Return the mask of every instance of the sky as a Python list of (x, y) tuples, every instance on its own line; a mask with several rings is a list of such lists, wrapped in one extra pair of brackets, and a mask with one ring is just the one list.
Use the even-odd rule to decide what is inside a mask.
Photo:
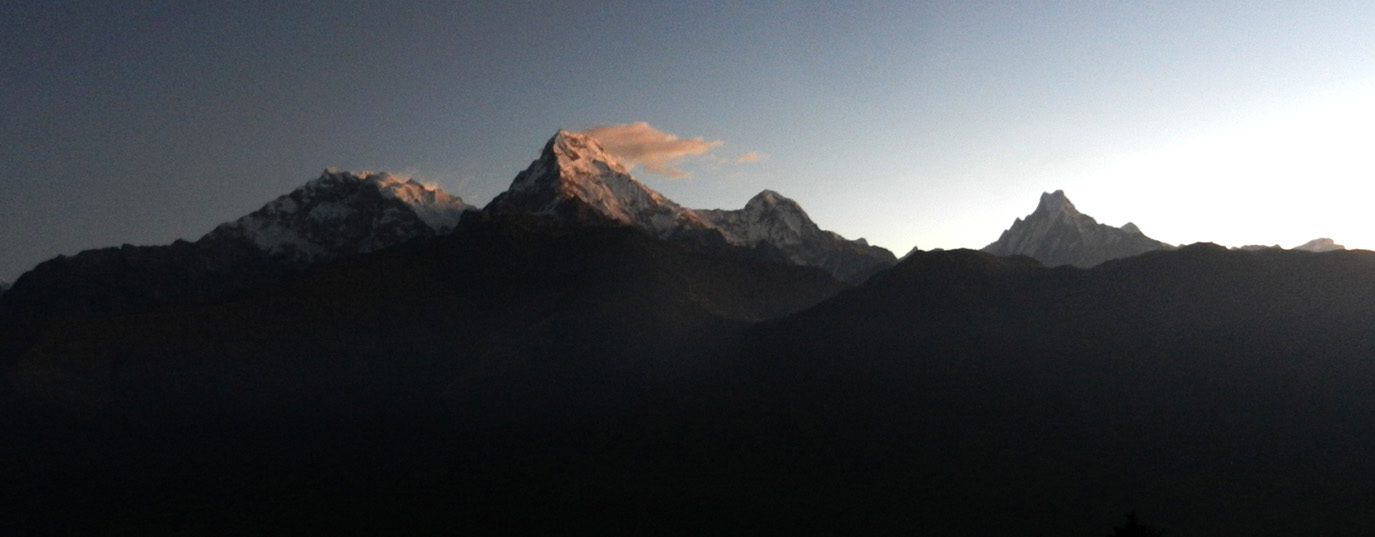
[(192, 240), (315, 178), (325, 167), (406, 174), (480, 206), (505, 189), (558, 129), (634, 131), (688, 144), (684, 152), (633, 156), (636, 178), (689, 208), (737, 208), (765, 188), (797, 200), (821, 227), (904, 254), (912, 248), (981, 248), (1035, 207), (1041, 193), (1063, 189), (1080, 210), (1111, 226), (1134, 222), (1149, 236), (1170, 243), (1297, 245), (1322, 236), (1354, 248), (1375, 249), (1375, 2), (741, 2), (263, 2), (130, 2), (0, 2), (0, 167), (0, 280), (12, 280), (44, 259), (96, 247)]

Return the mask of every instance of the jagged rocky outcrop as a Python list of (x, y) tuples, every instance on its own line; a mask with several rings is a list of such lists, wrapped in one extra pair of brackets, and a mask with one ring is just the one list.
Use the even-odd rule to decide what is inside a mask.
[(158, 305), (200, 303), (226, 294), (282, 279), (286, 275), (346, 257), (376, 251), (409, 241), (449, 232), (472, 207), (436, 188), (426, 187), (410, 179), (383, 173), (350, 173), (329, 169), (316, 179), (237, 220), (221, 225), (195, 242), (179, 240), (170, 245), (108, 247), (47, 260), (19, 278), (0, 300), (0, 317), (92, 316), (134, 311)]
[(869, 245), (864, 239), (848, 240), (833, 232), (820, 229), (809, 217), (798, 203), (771, 190), (765, 190), (748, 201), (744, 208), (736, 210), (696, 210), (703, 219), (723, 234), (729, 243), (754, 248), (764, 243), (780, 250), (788, 259), (797, 264), (822, 268), (842, 280), (854, 283), (862, 282), (873, 274), (896, 263), (896, 257), (886, 249)]
[(981, 250), (999, 256), (1026, 255), (1050, 266), (1070, 265), (1080, 267), (1091, 267), (1108, 260), (1134, 256), (1151, 251), (1171, 248), (1171, 245), (1146, 237), (1135, 224), (1129, 223), (1119, 228), (1099, 223), (1090, 216), (1080, 213), (1060, 189), (1052, 193), (1043, 193), (1036, 210), (1024, 219), (1018, 218), (997, 240)]
[(589, 135), (560, 130), (548, 141), (540, 157), (515, 178), (510, 188), (491, 202), (484, 210), (495, 212), (515, 212), (551, 216), (581, 223), (631, 225), (659, 238), (722, 242), (762, 251), (796, 264), (821, 268), (841, 280), (856, 283), (896, 262), (891, 252), (859, 240), (851, 241), (818, 227), (795, 202), (767, 189), (749, 201), (743, 210), (690, 210), (668, 199), (633, 178), (622, 164)]

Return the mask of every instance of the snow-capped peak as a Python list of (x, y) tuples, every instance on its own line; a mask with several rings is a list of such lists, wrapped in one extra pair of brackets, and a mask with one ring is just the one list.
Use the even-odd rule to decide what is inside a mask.
[[(595, 139), (587, 135), (559, 130), (547, 143), (541, 154), (541, 158), (535, 161), (527, 171), (533, 173), (521, 173), (510, 188), (514, 190), (524, 190), (538, 187), (541, 179), (556, 179), (569, 180), (613, 176), (629, 176), (626, 168), (602, 148)], [(559, 172), (553, 178), (549, 172)]]
[(464, 213), (473, 208), (456, 197), (403, 176), (371, 172), (352, 173), (329, 168), (318, 177), (288, 194), (281, 196), (251, 214), (219, 226), (201, 240), (236, 238), (247, 239), (264, 251), (298, 264), (307, 265), (333, 260), (342, 256), (379, 250), (414, 238), (447, 232), (455, 226)]
[(637, 227), (659, 237), (712, 237), (718, 233), (730, 244), (754, 248), (766, 243), (797, 264), (819, 267), (847, 281), (857, 282), (896, 261), (889, 251), (868, 245), (863, 241), (848, 241), (836, 234), (819, 229), (797, 203), (771, 190), (766, 190), (753, 197), (744, 208), (736, 210), (691, 210), (674, 203), (631, 177), (624, 166), (604, 150), (596, 139), (588, 135), (560, 130), (546, 144), (540, 156), (514, 179), (510, 188), (491, 202), (485, 210), (515, 212), (551, 216), (573, 221), (610, 222)]
[(1051, 193), (1043, 193), (1034, 212), (1024, 219), (1019, 218), (994, 242), (985, 247), (984, 251), (998, 255), (1026, 255), (1048, 265), (1068, 265), (1090, 267), (1107, 260), (1135, 255), (1153, 250), (1169, 248), (1169, 245), (1149, 238), (1134, 224), (1129, 223), (1120, 228), (1098, 223), (1095, 219), (1078, 211), (1061, 189)]
[(514, 179), (510, 188), (491, 202), (490, 207), (515, 210), (537, 214), (598, 218), (642, 228), (658, 236), (665, 237), (686, 229), (705, 229), (705, 225), (696, 214), (667, 199), (634, 179), (623, 165), (603, 149), (592, 136), (560, 130), (547, 143), (540, 157)]
[(801, 243), (808, 235), (823, 233), (796, 202), (771, 190), (764, 190), (750, 199), (742, 210), (698, 210), (699, 214), (714, 227), (721, 231), (727, 240), (733, 244), (750, 246), (762, 242), (768, 242), (777, 246)]
[(801, 207), (795, 201), (785, 197), (775, 191), (766, 189), (753, 197), (747, 202), (745, 209), (748, 211), (760, 211), (772, 209), (782, 209), (794, 211), (801, 211)]
[[(362, 171), (354, 173), (327, 167), (320, 177), (305, 184), (295, 192), (278, 198), (272, 204), (296, 198), (293, 203), (283, 203), (283, 209), (287, 209), (302, 201), (309, 204), (319, 196), (330, 196), (333, 191), (352, 183), (363, 183), (375, 188), (383, 197), (400, 201), (407, 205), (435, 232), (442, 233), (452, 229), (465, 212), (473, 208), (459, 198), (450, 195), (437, 187), (425, 185), (409, 177), (383, 172)], [(298, 191), (301, 196), (294, 196)]]
[(366, 180), (376, 185), (383, 196), (404, 202), (435, 232), (443, 233), (453, 229), (464, 214), (474, 208), (464, 203), (461, 198), (450, 195), (438, 187), (428, 186), (406, 177), (382, 173), (367, 175)]
[(887, 250), (870, 246), (862, 239), (850, 241), (833, 232), (822, 230), (809, 217), (798, 203), (772, 190), (764, 190), (749, 200), (743, 209), (735, 210), (697, 210), (703, 220), (716, 229), (732, 244), (749, 247), (767, 244), (781, 251), (794, 263), (822, 268), (843, 280), (858, 283), (876, 271), (893, 264), (896, 259)]

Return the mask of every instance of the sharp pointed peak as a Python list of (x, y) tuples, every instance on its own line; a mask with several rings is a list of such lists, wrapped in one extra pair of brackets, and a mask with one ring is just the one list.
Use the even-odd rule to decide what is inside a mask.
[(546, 149), (567, 147), (574, 148), (594, 148), (598, 151), (605, 151), (597, 139), (587, 134), (571, 131), (564, 129), (558, 129), (550, 139), (546, 145)]
[(1119, 228), (1099, 223), (1093, 218), (1078, 211), (1062, 190), (1042, 193), (1037, 209), (1030, 215), (1017, 220), (994, 242), (982, 249), (996, 255), (1027, 255), (1049, 266), (1071, 265), (1088, 268), (1104, 261), (1171, 247), (1143, 234), (1138, 226), (1130, 222)]
[(587, 136), (574, 131), (560, 128), (556, 130), (555, 134), (551, 137), (550, 142), (552, 143), (562, 141), (567, 141), (587, 138)]
[(547, 142), (540, 157), (516, 176), (509, 188), (488, 204), (489, 208), (558, 217), (576, 221), (589, 220), (616, 222), (639, 227), (664, 238), (683, 229), (698, 229), (704, 226), (697, 216), (636, 180), (629, 172), (629, 168), (604, 148), (596, 138), (589, 134), (559, 129)]
[(569, 163), (581, 161), (590, 162), (601, 162), (609, 169), (615, 173), (628, 174), (628, 168), (602, 146), (596, 138), (588, 134), (560, 129), (547, 141), (539, 160), (555, 163), (561, 168)]
[(1051, 214), (1060, 213), (1066, 213), (1075, 215), (1080, 214), (1072, 203), (1065, 194), (1063, 190), (1057, 190), (1053, 192), (1043, 192), (1041, 196), (1035, 213), (1047, 213)]
[(765, 189), (754, 196), (747, 202), (746, 209), (759, 210), (782, 207), (797, 211), (801, 211), (801, 207), (796, 201), (786, 197), (773, 190)]
[(766, 189), (760, 192), (751, 198), (750, 202), (758, 201), (772, 203), (776, 203), (780, 201), (793, 201), (774, 190)]

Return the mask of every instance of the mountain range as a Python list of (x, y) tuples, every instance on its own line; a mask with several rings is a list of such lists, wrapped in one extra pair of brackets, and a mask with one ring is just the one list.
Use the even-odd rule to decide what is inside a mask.
[(845, 282), (856, 283), (897, 262), (892, 253), (882, 248), (871, 246), (862, 240), (850, 241), (832, 232), (821, 230), (797, 203), (775, 192), (766, 190), (753, 198), (741, 210), (694, 210), (685, 208), (655, 192), (630, 176), (625, 167), (603, 149), (595, 139), (585, 134), (559, 131), (547, 144), (541, 156), (515, 178), (510, 188), (491, 202), (486, 210), (557, 216), (569, 221), (588, 223), (612, 223), (636, 227), (660, 238), (696, 240), (723, 240), (732, 245), (776, 251), (783, 259), (799, 265), (819, 267)]
[(0, 320), (7, 316), (27, 317), (107, 315), (175, 304), (203, 303), (222, 296), (281, 280), (291, 274), (342, 259), (449, 232), (464, 215), (476, 209), (443, 192), (397, 176), (365, 172), (360, 175), (328, 169), (322, 175), (246, 216), (219, 226), (194, 242), (179, 240), (168, 246), (123, 246), (84, 251), (72, 256), (61, 256), (45, 262), (21, 276), (0, 303)]
[[(14, 292), (0, 304), (0, 316), (104, 315), (178, 303), (203, 303), (224, 295), (283, 280), (290, 275), (339, 260), (451, 232), (465, 216), (479, 211), (459, 198), (399, 176), (369, 172), (357, 174), (329, 169), (316, 179), (234, 221), (222, 224), (195, 242), (180, 241), (168, 246), (104, 248), (46, 261), (21, 277)], [(819, 229), (798, 204), (768, 190), (737, 211), (696, 211), (682, 207), (635, 180), (618, 161), (589, 136), (560, 130), (546, 145), (540, 157), (516, 177), (509, 190), (490, 202), (484, 211), (495, 214), (525, 214), (588, 225), (629, 225), (661, 238), (737, 245), (765, 258), (820, 268), (845, 282), (856, 283), (896, 262), (890, 251)]]
[(1362, 534), (1375, 519), (1375, 467), (1367, 455), (1375, 446), (1375, 361), (1375, 252), (1228, 249), (1210, 243), (1173, 247), (1148, 239), (1133, 225), (1113, 229), (1077, 212), (1062, 192), (1045, 194), (1035, 213), (1016, 222), (989, 250), (915, 251), (904, 257), (821, 230), (794, 201), (765, 190), (736, 210), (689, 210), (646, 188), (589, 136), (560, 131), (503, 194), (479, 211), (432, 188), (393, 176), (333, 171), (192, 243), (102, 249), (48, 261), (21, 277), (0, 302), (0, 530), (8, 534), (153, 532), (292, 533), (327, 531), (694, 534), (737, 533), (992, 535), (1004, 533), (1102, 535), (1128, 511), (1169, 534)]
[[(1068, 265), (1083, 268), (1092, 267), (1109, 260), (1130, 257), (1157, 250), (1173, 249), (1175, 246), (1147, 237), (1133, 222), (1117, 227), (1099, 223), (1093, 217), (1080, 213), (1062, 190), (1051, 193), (1043, 193), (1036, 209), (1026, 217), (1015, 219), (1011, 227), (1003, 232), (998, 240), (984, 247), (982, 251), (1001, 256), (1021, 255), (1030, 257), (1048, 266)], [(1322, 252), (1346, 249), (1329, 238), (1318, 238), (1291, 249), (1301, 251)], [(1283, 249), (1279, 246), (1244, 246), (1239, 249), (1252, 250), (1267, 248)]]

